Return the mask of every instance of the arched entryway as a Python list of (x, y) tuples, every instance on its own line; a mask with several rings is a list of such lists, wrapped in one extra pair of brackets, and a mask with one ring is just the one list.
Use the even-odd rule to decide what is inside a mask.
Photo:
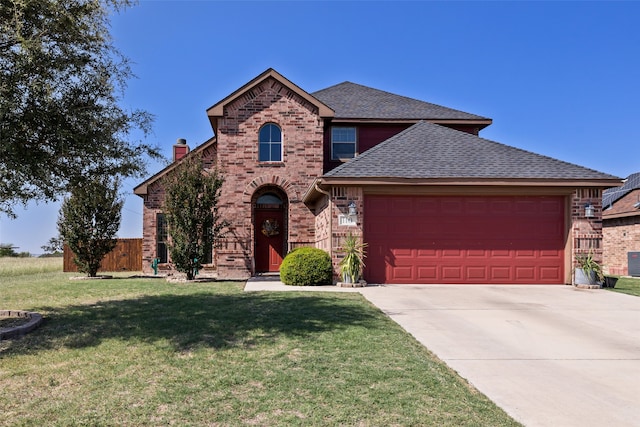
[(256, 273), (278, 272), (281, 263), (286, 253), (287, 241), (287, 210), (288, 200), (286, 194), (277, 187), (265, 187), (256, 192), (253, 203), (254, 209), (254, 249), (255, 269)]

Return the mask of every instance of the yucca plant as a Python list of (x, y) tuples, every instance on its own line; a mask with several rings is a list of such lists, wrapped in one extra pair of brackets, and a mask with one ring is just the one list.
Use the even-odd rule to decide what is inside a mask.
[(366, 255), (365, 249), (367, 244), (363, 242), (361, 244), (359, 237), (349, 233), (344, 239), (342, 245), (342, 251), (345, 255), (339, 264), (343, 281), (347, 283), (357, 283), (360, 279), (361, 274), (364, 267), (364, 259)]
[(604, 280), (604, 276), (601, 267), (598, 262), (593, 259), (593, 252), (590, 250), (588, 254), (581, 254), (576, 256), (577, 267), (583, 270), (587, 278), (591, 281), (598, 281), (602, 282)]

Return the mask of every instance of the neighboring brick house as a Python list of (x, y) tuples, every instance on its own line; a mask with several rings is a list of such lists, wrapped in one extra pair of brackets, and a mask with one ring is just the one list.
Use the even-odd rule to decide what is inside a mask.
[(622, 187), (613, 188), (603, 191), (603, 237), (604, 255), (603, 262), (606, 273), (614, 275), (629, 275), (629, 252), (640, 252), (640, 172), (631, 175), (625, 180)]
[[(277, 272), (283, 257), (294, 247), (315, 246), (330, 252), (337, 275), (342, 238), (350, 232), (361, 237), (368, 245), (364, 279), (371, 283), (570, 283), (575, 253), (593, 250), (599, 259), (602, 255), (601, 190), (621, 184), (620, 178), (480, 138), (477, 134), (493, 121), (487, 118), (347, 82), (310, 94), (270, 68), (207, 110), (215, 136), (193, 150), (202, 153), (208, 165), (218, 164), (226, 178), (222, 191), (220, 213), (233, 224), (222, 246), (214, 251), (210, 266), (221, 279), (244, 279), (259, 273)], [(143, 264), (148, 271), (153, 257), (168, 261), (163, 223), (161, 177), (173, 167), (174, 163), (135, 188), (134, 192), (144, 198)], [(181, 142), (174, 147), (176, 162), (189, 150)], [(593, 216), (585, 217), (586, 204), (595, 208)]]

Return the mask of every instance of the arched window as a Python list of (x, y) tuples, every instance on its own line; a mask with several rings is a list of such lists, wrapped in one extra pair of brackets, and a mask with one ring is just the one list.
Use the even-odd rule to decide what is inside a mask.
[(259, 132), (259, 161), (264, 162), (278, 162), (282, 161), (282, 139), (281, 130), (276, 124), (269, 123), (262, 127)]

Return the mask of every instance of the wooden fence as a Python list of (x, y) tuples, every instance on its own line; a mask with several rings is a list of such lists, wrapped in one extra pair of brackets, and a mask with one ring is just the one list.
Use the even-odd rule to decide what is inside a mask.
[[(99, 271), (102, 272), (133, 271), (142, 271), (142, 238), (126, 238), (124, 239), (119, 239), (115, 248), (103, 258)], [(66, 244), (64, 249), (63, 272), (78, 272), (77, 265), (73, 262), (74, 254)]]

